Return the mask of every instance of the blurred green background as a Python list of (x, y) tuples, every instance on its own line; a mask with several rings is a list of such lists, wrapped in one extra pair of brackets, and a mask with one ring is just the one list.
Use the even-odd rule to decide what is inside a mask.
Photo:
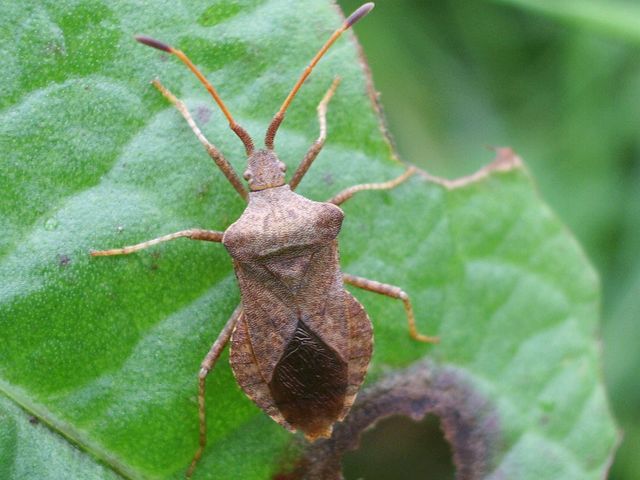
[[(372, 71), (376, 89), (380, 92), (389, 128), (402, 158), (436, 174), (452, 178), (475, 171), (494, 157), (484, 146), (511, 146), (521, 155), (536, 178), (541, 194), (578, 238), (601, 274), (603, 292), (602, 313), (604, 372), (613, 409), (625, 435), (611, 471), (610, 479), (640, 479), (640, 284), (640, 64), (640, 0), (438, 0), (379, 0), (373, 13), (355, 27)], [(363, 2), (359, 0), (338, 0), (347, 15)], [(388, 427), (378, 441), (389, 444), (394, 427)], [(437, 426), (428, 425), (434, 436), (439, 436)]]

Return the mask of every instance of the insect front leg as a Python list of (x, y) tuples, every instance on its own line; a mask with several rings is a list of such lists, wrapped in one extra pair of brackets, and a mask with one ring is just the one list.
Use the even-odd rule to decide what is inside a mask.
[(198, 375), (198, 400), (199, 422), (199, 445), (198, 449), (194, 455), (186, 474), (187, 479), (192, 476), (198, 462), (202, 456), (206, 443), (206, 419), (205, 400), (206, 378), (209, 373), (214, 367), (224, 348), (229, 341), (236, 324), (242, 313), (242, 306), (238, 305), (220, 333), (218, 337), (205, 357), (202, 362), (200, 371)]
[(91, 251), (91, 256), (104, 256), (125, 255), (139, 251), (160, 243), (180, 238), (188, 238), (194, 240), (199, 240), (215, 242), (221, 242), (224, 232), (199, 229), (187, 229), (152, 239), (141, 243), (120, 248), (97, 251)]
[(406, 314), (408, 320), (409, 332), (412, 338), (418, 341), (429, 343), (439, 343), (439, 337), (427, 336), (418, 332), (415, 322), (415, 318), (411, 302), (408, 295), (399, 287), (348, 274), (343, 274), (343, 278), (344, 282), (353, 286), (366, 290), (388, 296), (392, 298), (399, 299), (403, 301)]
[(319, 136), (307, 152), (301, 163), (298, 167), (289, 183), (291, 190), (295, 190), (298, 185), (323, 147), (326, 140), (327, 132), (327, 124), (326, 120), (327, 106), (334, 94), (340, 82), (340, 78), (336, 77), (332, 84), (320, 102), (317, 107), (318, 118), (320, 129)]
[(410, 166), (403, 174), (396, 178), (386, 182), (378, 183), (374, 183), (360, 184), (347, 188), (328, 200), (326, 202), (340, 205), (352, 197), (357, 192), (369, 190), (389, 190), (394, 188), (401, 184), (417, 172), (417, 168)]
[(153, 86), (160, 91), (165, 98), (171, 102), (182, 115), (198, 139), (202, 144), (210, 156), (242, 198), (246, 200), (248, 195), (246, 190), (237, 174), (231, 165), (224, 157), (220, 151), (212, 144), (208, 141), (193, 119), (185, 104), (174, 95), (156, 79), (152, 81)]

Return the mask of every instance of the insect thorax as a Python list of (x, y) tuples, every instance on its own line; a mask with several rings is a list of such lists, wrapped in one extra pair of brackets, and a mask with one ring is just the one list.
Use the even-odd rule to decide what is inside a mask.
[(339, 233), (344, 215), (340, 208), (332, 204), (312, 201), (291, 191), (288, 185), (249, 193), (249, 204), (239, 219), (227, 229), (224, 235), (223, 242), (232, 257), (239, 262), (266, 260), (270, 258), (294, 256), (332, 243)]

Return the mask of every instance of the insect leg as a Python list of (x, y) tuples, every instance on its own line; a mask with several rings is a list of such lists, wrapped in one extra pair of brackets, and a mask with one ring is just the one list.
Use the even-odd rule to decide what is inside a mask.
[(348, 274), (343, 274), (343, 278), (344, 282), (359, 288), (388, 296), (393, 298), (402, 300), (404, 305), (408, 321), (409, 331), (412, 338), (418, 341), (430, 343), (439, 343), (439, 337), (427, 336), (419, 333), (416, 327), (413, 309), (408, 295), (403, 290), (396, 286), (391, 285)]
[(184, 103), (176, 97), (156, 79), (152, 81), (153, 86), (161, 92), (164, 97), (172, 103), (185, 119), (190, 127), (209, 155), (220, 169), (225, 176), (242, 198), (246, 200), (248, 195), (246, 190), (237, 174), (231, 165), (217, 148), (208, 141), (195, 122)]
[(195, 240), (201, 240), (215, 242), (221, 242), (224, 232), (198, 229), (187, 229), (159, 237), (137, 244), (121, 248), (96, 251), (90, 251), (91, 256), (105, 256), (124, 255), (139, 251), (160, 243), (184, 237)]
[(332, 84), (320, 102), (317, 107), (318, 118), (320, 129), (319, 136), (309, 149), (298, 167), (289, 183), (291, 190), (295, 190), (298, 185), (323, 147), (327, 136), (327, 125), (326, 118), (327, 106), (335, 92), (340, 82), (340, 78), (336, 77)]
[(368, 190), (389, 190), (394, 188), (401, 184), (418, 171), (415, 167), (411, 166), (400, 176), (387, 182), (377, 183), (358, 184), (348, 188), (340, 192), (326, 202), (331, 203), (336, 205), (340, 205), (353, 196), (357, 192)]
[(194, 455), (186, 474), (187, 479), (192, 476), (196, 466), (202, 455), (206, 444), (206, 422), (205, 399), (205, 387), (206, 377), (213, 368), (224, 348), (229, 341), (236, 324), (242, 313), (241, 305), (238, 305), (213, 344), (210, 350), (201, 363), (201, 368), (198, 377), (198, 394), (199, 416), (199, 445), (198, 449)]

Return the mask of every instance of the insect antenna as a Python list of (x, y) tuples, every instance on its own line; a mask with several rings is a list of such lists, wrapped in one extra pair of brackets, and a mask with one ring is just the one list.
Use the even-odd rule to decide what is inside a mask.
[(150, 47), (158, 49), (174, 55), (178, 57), (195, 75), (205, 87), (212, 96), (220, 108), (227, 119), (232, 130), (240, 139), (244, 144), (247, 155), (251, 155), (254, 150), (254, 146), (253, 141), (247, 131), (238, 124), (237, 124), (216, 90), (213, 86), (183, 52), (155, 39), (145, 36), (139, 35), (134, 38), (139, 42)]
[(288, 95), (280, 108), (273, 118), (267, 130), (265, 138), (265, 146), (272, 151), (274, 144), (274, 140), (278, 129), (284, 118), (285, 112), (300, 88), (316, 65), (335, 41), (339, 38), (342, 33), (348, 29), (368, 13), (374, 8), (374, 2), (369, 2), (364, 4), (354, 11), (334, 33), (330, 37), (313, 58), (305, 69), (295, 85)]

